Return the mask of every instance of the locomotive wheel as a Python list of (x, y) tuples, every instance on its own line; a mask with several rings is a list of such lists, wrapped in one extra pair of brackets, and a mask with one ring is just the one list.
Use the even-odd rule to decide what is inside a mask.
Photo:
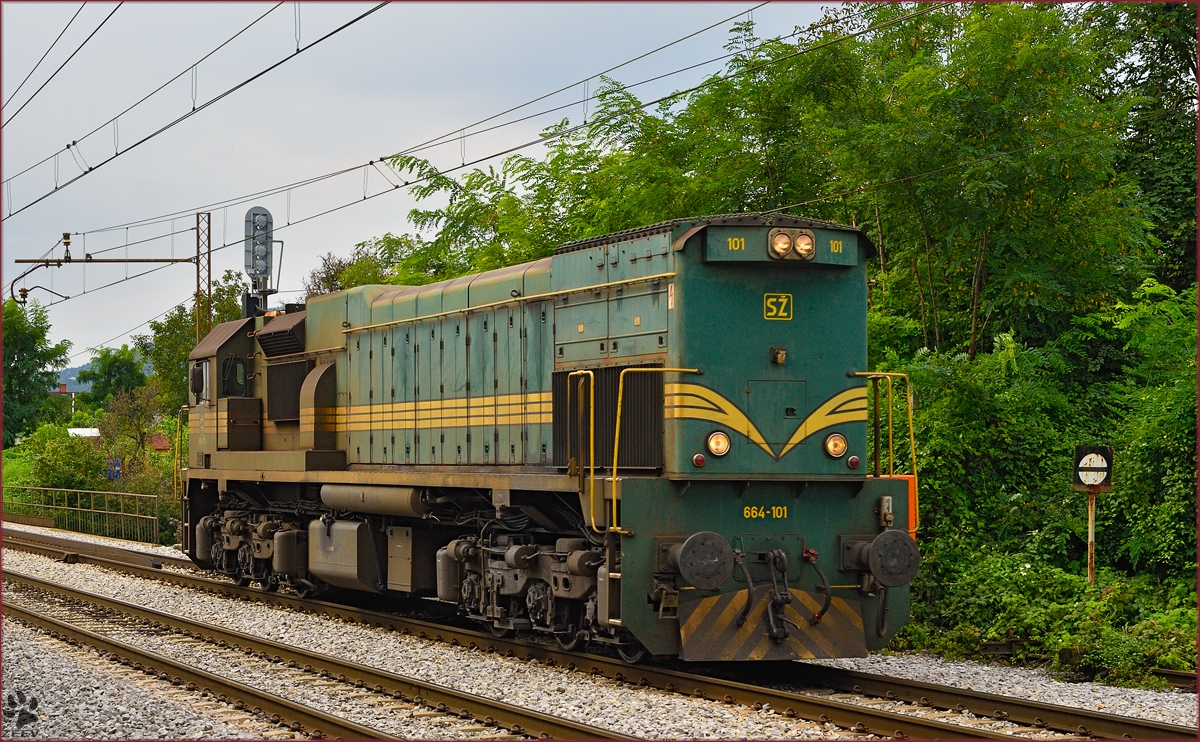
[(233, 576), (233, 579), (236, 586), (241, 587), (248, 587), (253, 579), (240, 569), (238, 569)]
[(561, 648), (566, 651), (576, 651), (582, 648), (586, 643), (586, 639), (580, 636), (580, 632), (576, 631), (574, 626), (571, 626), (573, 630), (569, 632), (557, 633), (554, 636), (556, 641)]
[(268, 592), (274, 592), (278, 590), (279, 586), (278, 576), (272, 575), (264, 580), (260, 580), (260, 586), (263, 591)]
[(515, 637), (518, 633), (516, 629), (496, 627), (493, 622), (488, 622), (486, 625), (492, 635), (500, 639), (510, 639)]
[(649, 653), (642, 644), (635, 639), (630, 638), (630, 644), (618, 644), (616, 648), (619, 655), (624, 661), (630, 664), (639, 664), (645, 661), (649, 657)]
[(298, 598), (305, 600), (309, 599), (315, 596), (316, 592), (311, 588), (302, 584), (293, 586)]

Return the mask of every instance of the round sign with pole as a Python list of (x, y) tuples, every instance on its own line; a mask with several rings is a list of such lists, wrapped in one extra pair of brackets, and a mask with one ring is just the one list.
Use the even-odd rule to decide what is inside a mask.
[(1113, 450), (1111, 446), (1076, 446), (1074, 460), (1073, 490), (1088, 492), (1088, 582), (1094, 583), (1095, 513), (1095, 500), (1097, 492), (1112, 492), (1112, 483)]

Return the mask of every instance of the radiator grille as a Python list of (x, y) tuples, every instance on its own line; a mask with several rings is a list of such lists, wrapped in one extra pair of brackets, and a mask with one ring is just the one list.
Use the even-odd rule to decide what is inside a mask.
[[(619, 468), (657, 469), (663, 467), (663, 375), (659, 373), (632, 373), (626, 375), (623, 403)], [(570, 454), (568, 447), (578, 450), (577, 457), (583, 466), (589, 466), (589, 416), (588, 381), (584, 378), (582, 395), (577, 393), (579, 377), (568, 379), (569, 371), (555, 371), (552, 379), (554, 463), (558, 467), (567, 467)], [(616, 418), (616, 408), (620, 373), (625, 367), (594, 368), (596, 387), (596, 465), (598, 470), (611, 468)], [(568, 380), (572, 385), (570, 410), (567, 405)], [(657, 367), (658, 363), (632, 367)], [(579, 400), (583, 401), (581, 417)]]
[(300, 391), (306, 376), (313, 367), (313, 360), (297, 361), (267, 366), (267, 418), (273, 421), (298, 421), (300, 416)]

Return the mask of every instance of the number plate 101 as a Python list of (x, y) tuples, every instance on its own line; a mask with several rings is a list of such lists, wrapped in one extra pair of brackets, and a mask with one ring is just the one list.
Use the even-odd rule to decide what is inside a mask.
[(788, 516), (788, 510), (787, 506), (747, 506), (743, 508), (743, 517), (746, 519), (786, 519)]

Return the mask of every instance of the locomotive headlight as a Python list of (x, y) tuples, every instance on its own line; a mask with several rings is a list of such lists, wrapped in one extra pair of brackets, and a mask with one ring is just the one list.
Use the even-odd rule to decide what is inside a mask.
[(841, 433), (832, 433), (825, 438), (824, 447), (826, 454), (835, 459), (844, 456), (848, 448), (848, 444), (846, 439)]
[(813, 237), (807, 234), (800, 234), (795, 239), (794, 247), (798, 255), (805, 260), (811, 260), (815, 254), (815, 245)]
[(708, 437), (706, 443), (706, 447), (709, 453), (715, 457), (722, 457), (729, 452), (731, 444), (728, 434), (722, 431), (714, 431)]
[(788, 254), (792, 248), (792, 239), (787, 233), (779, 232), (772, 237), (770, 243), (770, 252), (772, 257), (778, 259), (782, 258)]

